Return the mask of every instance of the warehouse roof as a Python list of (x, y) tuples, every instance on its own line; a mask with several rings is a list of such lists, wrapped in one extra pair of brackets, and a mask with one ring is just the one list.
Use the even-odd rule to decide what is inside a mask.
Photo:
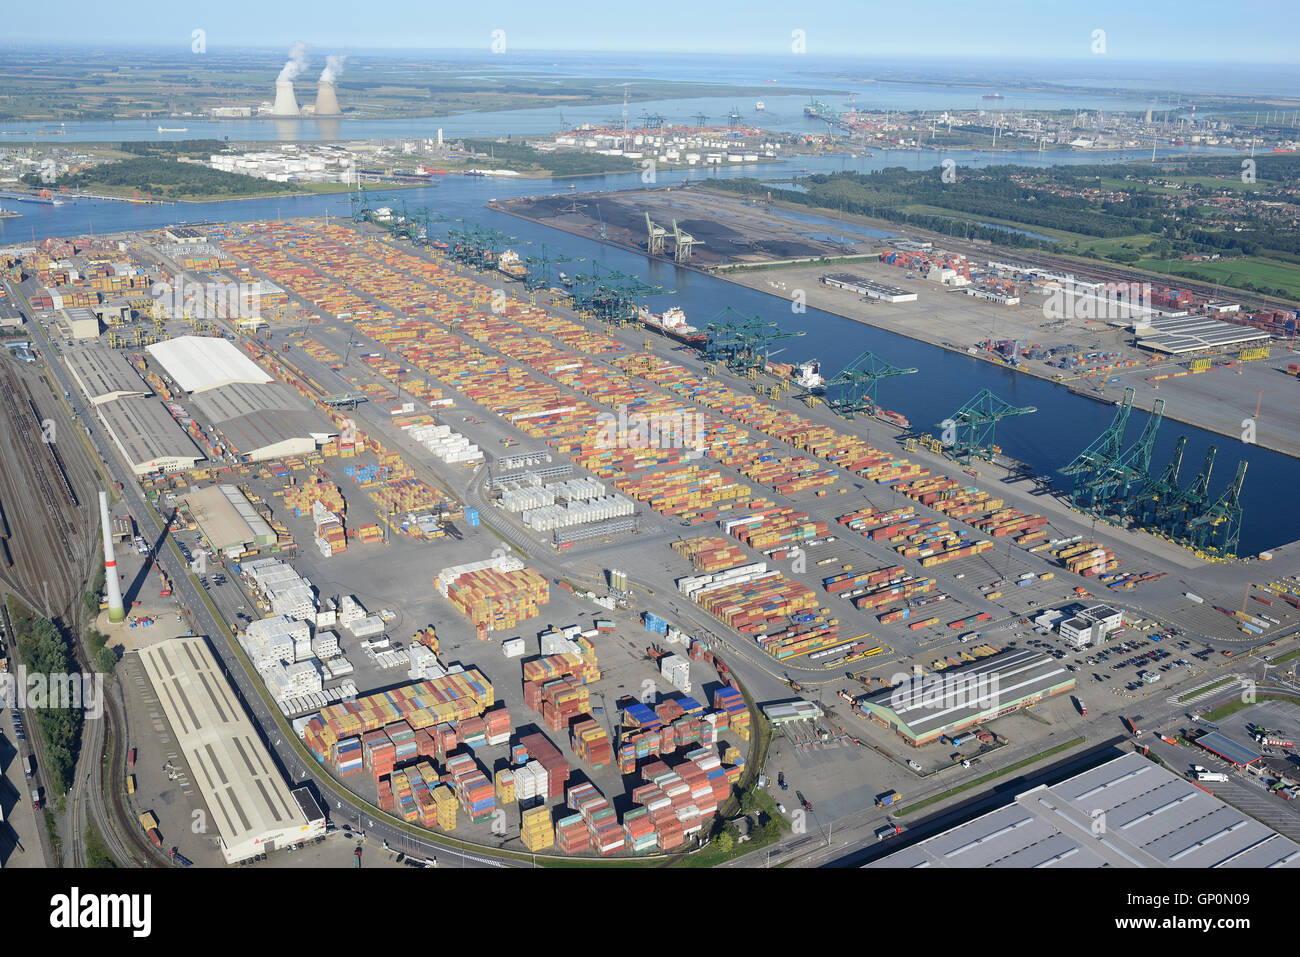
[(159, 470), (187, 469), (206, 457), (169, 413), (161, 400), (145, 396), (127, 396), (98, 406), (96, 410), (110, 437), (136, 473), (140, 475)]
[(198, 786), (227, 849), (272, 840), (290, 829), (305, 828), (309, 821), (288, 788), (202, 637), (183, 637), (164, 641), (139, 650), (141, 661), (187, 761), (190, 773)]
[(1048, 867), (1118, 867), (1251, 868), (1300, 866), (1300, 846), (1188, 781), (1139, 754), (1130, 752), (1050, 787), (1044, 785), (1016, 796), (1015, 802), (867, 864), (875, 868), (971, 867), (1041, 868)]
[(1195, 738), (1194, 743), (1228, 761), (1238, 766), (1245, 766), (1260, 760), (1261, 754), (1243, 746), (1219, 733), (1212, 731)]
[(1135, 326), (1138, 346), (1163, 352), (1175, 354), (1221, 348), (1269, 339), (1269, 333), (1252, 327), (1233, 324), (1201, 316), (1158, 317)]
[(224, 551), (230, 548), (269, 544), (276, 540), (275, 534), (238, 489), (232, 485), (214, 485), (196, 489), (177, 499), (185, 504), (207, 539), (216, 549)]
[(92, 404), (96, 405), (129, 395), (150, 395), (151, 391), (127, 359), (120, 353), (111, 350), (95, 348), (83, 349), (67, 349), (64, 354), (65, 364), (81, 389), (88, 397)]
[(267, 383), (273, 379), (227, 339), (211, 337), (183, 336), (147, 346), (147, 350), (184, 391), (194, 393), (233, 383)]
[(1074, 685), (1074, 680), (1063, 665), (1043, 653), (1027, 649), (1017, 649), (983, 659), (968, 665), (910, 679), (861, 703), (863, 707), (898, 725), (898, 730), (909, 737), (920, 738), (939, 733), (944, 729), (992, 716), (1030, 697)]
[(257, 457), (257, 452), (291, 440), (324, 441), (337, 432), (330, 422), (318, 413), (289, 387), (279, 383), (263, 384), (240, 383), (216, 387), (193, 396), (190, 404), (197, 421), (217, 427), (236, 453)]

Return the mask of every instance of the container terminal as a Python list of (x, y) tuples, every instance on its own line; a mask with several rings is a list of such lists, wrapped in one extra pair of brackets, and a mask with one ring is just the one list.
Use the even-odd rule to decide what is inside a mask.
[[(722, 316), (693, 346), (641, 322), (637, 284), (594, 266), (567, 292), (547, 255), (505, 261), (489, 230), (457, 228), (443, 245), (361, 207), (352, 223), (312, 220), (208, 225), (188, 244), (157, 233), (61, 240), (14, 252), (4, 281), (54, 379), (75, 386), (64, 398), (121, 482), (114, 511), (141, 529), (139, 548), (120, 548), (127, 619), (100, 624), (143, 682), (200, 681), (213, 653), (232, 656), (255, 689), (254, 720), (276, 729), (277, 794), (303, 835), (267, 831), (265, 846), (280, 851), (332, 834), (298, 787), (356, 795), (397, 841), (444, 835), (515, 857), (661, 856), (704, 844), (724, 811), (738, 829), (760, 824), (735, 813), (735, 789), (759, 790), (788, 828), (797, 804), (770, 783), (778, 771), (799, 783), (800, 810), (874, 835), (897, 803), (872, 800), (886, 786), (905, 803), (1045, 748), (1047, 727), (1059, 723), (1087, 737), (1136, 708), (1163, 722), (1240, 684), (1263, 649), (1282, 655), (1300, 620), (1294, 544), (1245, 560), (1208, 562), (1172, 541), (1084, 514), (1130, 505), (1117, 491), (1142, 484), (1124, 450), (1102, 436), (1078, 470), (1093, 499), (1035, 496), (996, 448), (991, 424), (1035, 411), (977, 395), (962, 411), (954, 443), (926, 442), (876, 400), (877, 381), (917, 372), (862, 355), (843, 379), (803, 395), (770, 360), (770, 344), (793, 336), (771, 325)], [(1036, 690), (1004, 708), (970, 706), (956, 722), (909, 718), (912, 740), (888, 726), (892, 688), (956, 685), (1033, 668)], [(179, 854), (200, 865), (235, 861), (258, 837), (232, 825), (226, 850), (182, 837), (183, 809), (157, 811), (162, 788), (192, 772), (178, 755), (165, 781), (137, 782), (127, 800)], [(175, 587), (200, 591), (218, 626), (203, 647), (177, 644), (167, 608)], [(40, 534), (31, 491), (7, 479), (5, 539)], [(200, 292), (171, 306), (144, 291), (181, 276)], [(1231, 529), (1232, 515), (1204, 504), (1187, 525)], [(183, 585), (167, 578), (158, 550), (174, 548), (186, 563)], [(259, 292), (253, 313), (221, 297), (240, 283)], [(1069, 698), (1086, 684), (1091, 707), (1085, 726)], [(135, 720), (132, 733), (160, 748), (157, 730)], [(163, 706), (183, 744), (182, 712)], [(161, 660), (194, 676), (162, 678)], [(186, 799), (214, 805), (221, 795), (206, 790)], [(93, 327), (64, 313), (91, 307)], [(31, 378), (36, 371), (16, 357), (6, 365)], [(1201, 544), (1230, 554), (1227, 539)]]

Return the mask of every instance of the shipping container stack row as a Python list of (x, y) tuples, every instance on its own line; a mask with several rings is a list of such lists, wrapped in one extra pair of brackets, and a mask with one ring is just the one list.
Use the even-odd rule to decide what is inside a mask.
[(445, 763), (446, 773), (450, 775), (455, 794), (460, 808), (472, 823), (477, 823), (492, 817), (496, 807), (495, 789), (493, 783), (481, 769), (472, 755), (462, 753), (449, 757)]
[(584, 656), (570, 652), (530, 660), (523, 663), (523, 678), (526, 684), (549, 681), (572, 675), (580, 684), (589, 684), (599, 680), (600, 676), (594, 652)]
[(700, 537), (698, 538), (679, 540), (670, 544), (673, 550), (689, 559), (696, 570), (708, 573), (725, 570), (744, 563), (748, 560), (744, 548), (723, 538), (713, 537)]
[(528, 568), (506, 571), (495, 568), (482, 568), (463, 573), (448, 584), (444, 592), (449, 600), (471, 620), (484, 638), (487, 632), (515, 629), (522, 621), (538, 616), (541, 607), (549, 603), (549, 582), (535, 571)]
[(719, 522), (725, 532), (758, 550), (778, 549), (782, 546), (791, 546), (818, 538), (824, 538), (828, 532), (827, 522), (812, 519), (807, 512), (797, 511), (790, 507), (774, 507)]
[(570, 739), (572, 749), (579, 759), (596, 768), (608, 765), (612, 758), (612, 749), (607, 732), (593, 719), (582, 719), (573, 723), (570, 729)]
[(530, 852), (536, 853), (553, 847), (555, 843), (555, 831), (550, 808), (544, 805), (521, 811), (521, 841)]
[(679, 580), (678, 589), (715, 617), (744, 634), (753, 634), (766, 627), (777, 625), (801, 613), (816, 611), (817, 597), (813, 591), (800, 583), (787, 578), (779, 572), (766, 570), (763, 563), (752, 566), (744, 566), (710, 576), (698, 576)]
[(328, 706), (308, 722), (303, 731), (304, 740), (319, 762), (334, 760), (339, 765), (335, 747), (354, 739), (356, 744), (345, 744), (349, 769), (355, 757), (357, 771), (361, 766), (360, 735), (379, 730), (400, 720), (416, 731), (477, 716), (495, 703), (493, 687), (477, 669), (472, 668), (439, 678), (427, 680)]

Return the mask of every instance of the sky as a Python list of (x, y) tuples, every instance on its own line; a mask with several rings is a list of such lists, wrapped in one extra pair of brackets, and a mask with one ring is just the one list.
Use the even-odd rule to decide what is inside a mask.
[(1253, 0), (1241, 6), (1219, 0), (835, 0), (802, 4), (784, 0), (631, 0), (497, 0), (490, 4), (429, 0), (407, 0), (374, 6), (334, 0), (200, 0), (184, 3), (147, 0), (60, 0), (57, 18), (39, 4), (11, 4), (0, 48), (34, 44), (147, 45), (190, 50), (194, 30), (203, 30), (208, 49), (286, 46), (301, 39), (314, 47), (491, 50), (494, 39), (505, 51), (667, 51), (792, 56), (801, 41), (806, 55), (863, 58), (923, 55), (976, 57), (1067, 58), (1100, 56), (1123, 60), (1300, 62), (1295, 0)]

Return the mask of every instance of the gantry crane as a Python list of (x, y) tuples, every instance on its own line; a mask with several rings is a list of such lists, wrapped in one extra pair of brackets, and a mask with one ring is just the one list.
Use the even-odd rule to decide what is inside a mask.
[(804, 335), (802, 331), (795, 332), (782, 330), (775, 322), (763, 321), (760, 316), (746, 317), (729, 306), (719, 312), (706, 328), (705, 358), (711, 360), (723, 359), (729, 370), (738, 375), (749, 375), (766, 369), (769, 357), (769, 347), (772, 342)]
[(705, 243), (682, 230), (675, 219), (671, 222), (675, 241), (674, 256), (674, 262), (686, 262), (690, 260), (696, 246), (701, 246)]
[[(877, 408), (877, 387), (879, 380), (901, 375), (915, 374), (918, 369), (897, 367), (868, 351), (864, 351), (838, 374), (825, 384), (828, 405), (846, 418), (851, 419), (860, 411), (873, 416)], [(831, 397), (831, 389), (838, 389), (838, 396)]]
[(1093, 513), (1102, 516), (1113, 512), (1123, 520), (1128, 511), (1129, 497), (1134, 486), (1149, 481), (1150, 464), (1157, 433), (1163, 418), (1165, 404), (1163, 399), (1157, 399), (1142, 433), (1137, 442), (1119, 456), (1118, 460), (1100, 470), (1089, 483), (1088, 492), (1091, 499), (1088, 503)]
[(1157, 512), (1157, 521), (1164, 533), (1175, 539), (1186, 538), (1191, 520), (1202, 514), (1209, 500), (1208, 489), (1217, 454), (1217, 446), (1211, 445), (1207, 450), (1201, 470), (1186, 489), (1182, 489), (1166, 501)]
[(550, 266), (568, 263), (585, 261), (582, 257), (556, 256), (549, 255), (552, 251), (543, 243), (540, 248), (540, 255), (525, 257), (525, 263), (526, 273), (523, 281), (526, 290), (532, 292), (553, 286), (550, 276)]
[(645, 217), (647, 232), (647, 253), (652, 256), (664, 254), (668, 230), (652, 221), (647, 211)]
[(1240, 497), (1248, 464), (1245, 460), (1239, 460), (1234, 478), (1215, 501), (1205, 507), (1199, 515), (1188, 522), (1188, 536), (1195, 547), (1217, 551), (1228, 556), (1235, 556), (1239, 541), (1243, 512), (1240, 502)]
[(1075, 480), (1071, 496), (1072, 503), (1077, 507), (1091, 501), (1091, 482), (1104, 470), (1118, 464), (1123, 452), (1123, 440), (1136, 391), (1131, 387), (1126, 389), (1116, 408), (1112, 421), (1105, 431), (1067, 465), (1058, 470), (1060, 474), (1074, 476)]
[(1035, 413), (1036, 407), (1015, 407), (1001, 399), (985, 388), (969, 400), (948, 419), (938, 425), (944, 431), (943, 444), (949, 448), (954, 460), (963, 460), (969, 465), (973, 457), (992, 461), (995, 454), (1001, 451), (994, 443), (996, 425), (1001, 419)]
[(1153, 526), (1163, 505), (1175, 499), (1179, 493), (1178, 478), (1188, 437), (1184, 435), (1178, 438), (1174, 451), (1162, 474), (1157, 478), (1149, 478), (1136, 497), (1132, 509), (1137, 523), (1144, 527)]
[(573, 294), (575, 308), (606, 323), (620, 326), (636, 322), (640, 311), (636, 301), (639, 296), (664, 294), (665, 290), (660, 285), (648, 282), (635, 275), (622, 272), (605, 267), (603, 274), (601, 264), (595, 262), (592, 273), (574, 276), (575, 287)]
[(472, 268), (487, 271), (496, 269), (500, 258), (501, 248), (515, 239), (491, 227), (475, 226), (468, 226), (462, 229), (453, 228), (448, 230), (448, 235), (451, 240), (450, 257), (455, 261)]

